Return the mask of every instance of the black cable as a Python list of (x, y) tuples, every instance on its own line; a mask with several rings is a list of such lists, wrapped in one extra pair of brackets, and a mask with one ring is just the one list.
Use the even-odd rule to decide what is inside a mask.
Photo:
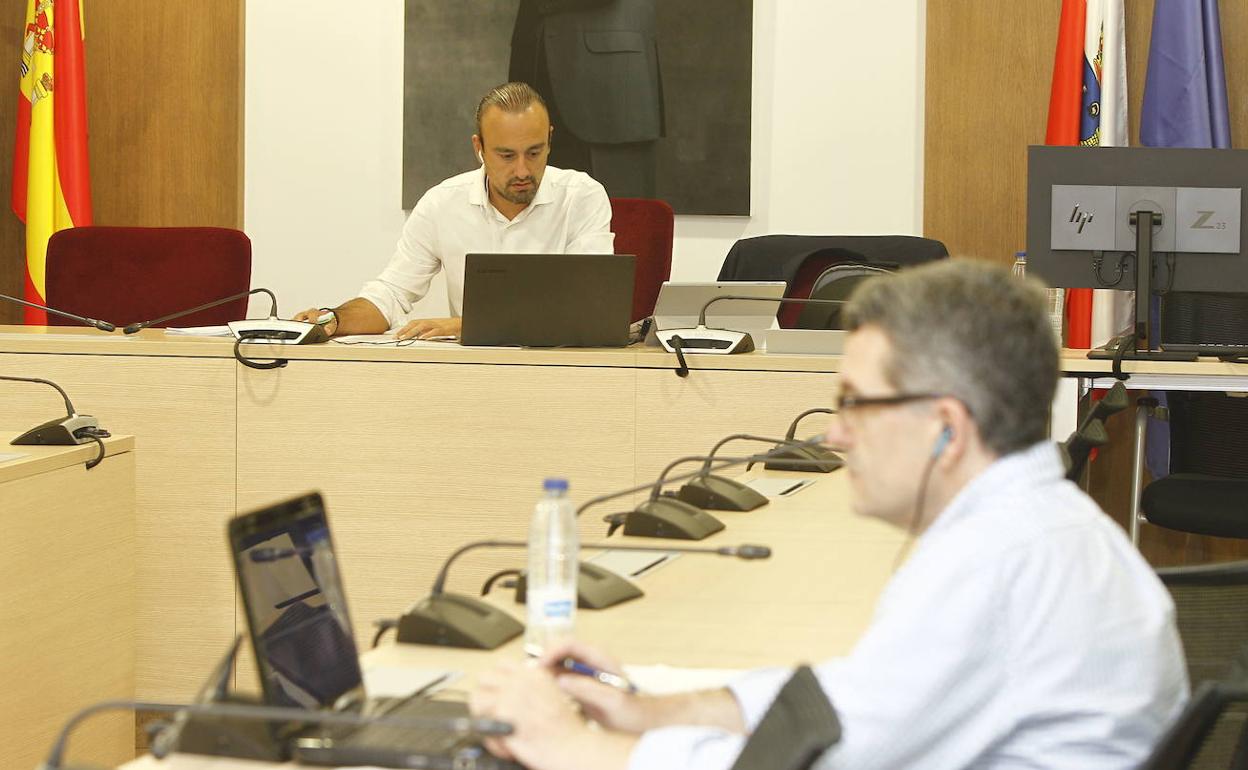
[(628, 513), (617, 513), (605, 515), (602, 520), (610, 525), (605, 537), (609, 537), (621, 527), (624, 526), (627, 520)]
[(1119, 345), (1115, 351), (1112, 361), (1112, 374), (1118, 381), (1125, 381), (1129, 379), (1129, 375), (1122, 371), (1122, 365), (1126, 352), (1130, 349), (1134, 350), (1136, 339), (1136, 333), (1132, 331), (1121, 336)]
[(373, 639), (372, 644), (373, 649), (377, 647), (386, 632), (392, 629), (396, 629), (399, 622), (395, 619), (380, 619), (374, 621), (374, 625), (379, 628)]
[[(520, 577), (521, 570), (514, 568), (499, 571), (491, 576), (485, 581), (481, 590), (481, 596), (488, 595), (494, 584), (498, 580), (504, 577), (511, 576)], [(504, 587), (512, 587), (514, 583), (511, 586), (504, 584)]]
[(1164, 296), (1172, 291), (1176, 269), (1176, 255), (1172, 252), (1168, 252), (1165, 256), (1167, 271), (1167, 286), (1163, 289), (1155, 290), (1154, 294), (1157, 296)]
[(1102, 275), (1101, 269), (1104, 261), (1103, 252), (1096, 252), (1097, 256), (1092, 260), (1092, 268), (1096, 279), (1101, 288), (1111, 288), (1120, 284), (1125, 276), (1126, 266), (1127, 260), (1136, 260), (1136, 254), (1133, 252), (1125, 252), (1120, 255), (1117, 266), (1115, 279), (1111, 282), (1107, 281)]
[(244, 333), (237, 337), (234, 346), (234, 356), (236, 360), (249, 368), (261, 370), (270, 370), (285, 367), (288, 363), (288, 359), (275, 358), (271, 361), (263, 362), (248, 358), (241, 353), (240, 347), (243, 342), (250, 341), (256, 341), (270, 338), (263, 334), (251, 333)]
[(100, 464), (105, 457), (106, 449), (100, 436), (97, 433), (85, 434), (98, 444), (98, 455), (92, 460), (88, 460), (85, 465), (85, 469), (89, 471)]
[(678, 366), (675, 371), (676, 375), (681, 378), (687, 378), (690, 372), (683, 354), (683, 339), (678, 335), (673, 335), (670, 340), (673, 349), (678, 361)]

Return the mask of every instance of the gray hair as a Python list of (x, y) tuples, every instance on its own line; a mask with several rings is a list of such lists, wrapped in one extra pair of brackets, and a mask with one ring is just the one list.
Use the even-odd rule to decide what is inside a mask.
[(475, 117), (477, 136), (482, 137), (482, 118), (487, 109), (491, 107), (497, 107), (507, 113), (520, 113), (535, 104), (541, 105), (548, 115), (550, 113), (543, 98), (532, 86), (522, 82), (508, 82), (493, 88), (482, 98), (476, 110)]
[(1001, 456), (1019, 450), (1047, 438), (1047, 426), (1058, 377), (1058, 349), (1047, 315), (1045, 294), (1038, 281), (1014, 278), (1005, 268), (976, 260), (952, 258), (865, 281), (853, 295), (844, 312), (846, 329), (878, 327), (891, 342), (891, 355), (883, 374), (900, 393), (937, 393), (954, 397), (966, 404), (986, 446)]

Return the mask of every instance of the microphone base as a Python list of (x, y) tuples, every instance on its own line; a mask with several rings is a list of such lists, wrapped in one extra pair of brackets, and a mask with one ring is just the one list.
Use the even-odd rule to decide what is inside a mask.
[(627, 514), (622, 534), (630, 536), (690, 540), (701, 540), (725, 528), (723, 523), (703, 510), (673, 498), (660, 497), (654, 500), (648, 500)]
[(12, 440), (10, 445), (72, 446), (91, 442), (91, 438), (79, 438), (76, 434), (84, 429), (97, 429), (99, 424), (97, 418), (87, 415), (73, 415), (62, 418), (54, 419), (34, 427)]
[[(279, 726), (260, 721), (205, 714), (186, 714), (178, 718), (182, 723), (167, 729), (177, 730), (177, 736), (168, 746), (162, 747), (162, 754), (172, 752), (277, 762), (290, 760), (290, 755), (285, 741), (278, 738)], [(265, 705), (259, 701), (232, 697), (217, 702), (253, 705)]]
[[(841, 467), (844, 463), (843, 459), (835, 453), (822, 447), (813, 446), (811, 447), (777, 447), (773, 452), (773, 457), (764, 464), (764, 469), (784, 471), (829, 473)], [(814, 465), (806, 464), (811, 462), (818, 463)]]
[(678, 494), (678, 499), (698, 508), (712, 510), (737, 511), (749, 511), (768, 505), (768, 499), (757, 491), (735, 480), (715, 475), (705, 475), (691, 480), (682, 486)]
[[(629, 580), (610, 570), (589, 562), (581, 562), (579, 566), (578, 587), (578, 609), (600, 610), (638, 598), (644, 595), (640, 588)], [(526, 603), (527, 589), (527, 574), (522, 572), (516, 583), (515, 602), (522, 604)]]
[(755, 350), (754, 340), (748, 332), (743, 332), (703, 327), (691, 328), (659, 330), (655, 332), (656, 338), (667, 352), (675, 353), (672, 337), (680, 337), (682, 351), (687, 354), (715, 354), (722, 355), (749, 352)]
[(403, 643), (490, 650), (498, 647), (523, 633), (524, 626), (509, 614), (492, 605), (469, 596), (447, 593), (422, 599), (400, 618), (397, 630), (397, 641)]

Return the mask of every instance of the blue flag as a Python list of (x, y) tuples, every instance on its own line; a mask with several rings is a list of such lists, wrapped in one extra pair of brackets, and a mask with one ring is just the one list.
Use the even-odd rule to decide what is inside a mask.
[(1140, 135), (1142, 145), (1156, 147), (1230, 148), (1230, 126), (1218, 7), (1217, 0), (1158, 0), (1155, 5), (1146, 81), (1142, 107)]
[[(1154, 12), (1147, 73), (1141, 115), (1140, 139), (1143, 145), (1156, 147), (1229, 148), (1231, 144), (1228, 103), (1217, 0), (1157, 0)], [(1150, 418), (1146, 448), (1146, 465), (1153, 478), (1161, 478), (1169, 473), (1169, 423)], [(1155, 298), (1150, 308), (1154, 328), (1159, 328), (1159, 304)], [(1162, 406), (1167, 402), (1165, 393), (1155, 393)]]

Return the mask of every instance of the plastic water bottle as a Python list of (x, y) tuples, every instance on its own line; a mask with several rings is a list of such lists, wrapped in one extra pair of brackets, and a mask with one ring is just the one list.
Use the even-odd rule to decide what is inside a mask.
[[(1048, 287), (1047, 291), (1047, 306), (1050, 325), (1060, 348), (1064, 343), (1064, 309), (1065, 289), (1058, 287)], [(1026, 251), (1015, 252), (1015, 259), (1011, 271), (1013, 276), (1021, 278), (1026, 277)]]
[(527, 617), (525, 652), (531, 655), (539, 655), (549, 644), (571, 637), (573, 631), (577, 599), (579, 541), (574, 508), (567, 497), (568, 482), (560, 478), (548, 478), (543, 483), (544, 495), (535, 507), (529, 531), (527, 587)]
[(1012, 274), (1014, 277), (1023, 278), (1026, 274), (1026, 252), (1015, 252), (1015, 258), (1012, 267)]

